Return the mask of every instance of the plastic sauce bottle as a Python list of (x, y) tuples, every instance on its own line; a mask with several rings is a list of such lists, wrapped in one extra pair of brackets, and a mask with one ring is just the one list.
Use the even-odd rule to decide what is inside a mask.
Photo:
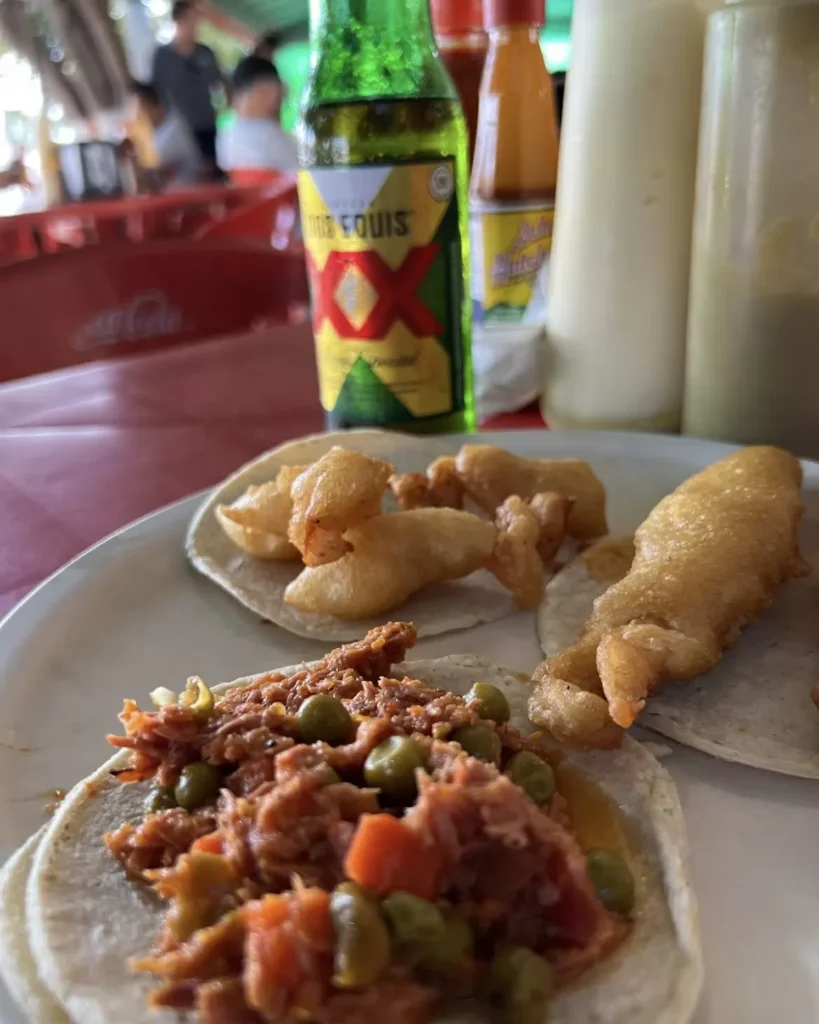
[(545, 21), (543, 0), (484, 0), (484, 23), (489, 34), (489, 47), (482, 79), (477, 142), (470, 187), (473, 309), (476, 321), (486, 329), (511, 329), (527, 325), (530, 336), (533, 324), (539, 332), (545, 323), (545, 277), (550, 255), (558, 161), (558, 134), (553, 84), (543, 58), (539, 37)]
[(819, 167), (819, 0), (770, 0), (765, 4), (734, 0), (710, 17), (707, 37), (697, 191), (693, 236), (683, 431), (688, 434), (744, 443), (778, 444), (810, 458), (819, 458)]
[(560, 175), (550, 279), (548, 338), (550, 347), (543, 412), (551, 426), (678, 431), (681, 420), (692, 218), (694, 199), (704, 37), (708, 0), (576, 0), (573, 13), (572, 60), (562, 124)]
[(477, 133), (480, 85), (489, 41), (483, 25), (483, 0), (431, 0), (430, 7), (436, 41), (442, 58), (457, 88), (466, 119), (470, 137), (470, 160), (473, 160)]

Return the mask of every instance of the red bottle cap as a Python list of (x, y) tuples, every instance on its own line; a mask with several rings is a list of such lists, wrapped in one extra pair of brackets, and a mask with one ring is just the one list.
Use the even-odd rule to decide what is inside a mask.
[(545, 9), (545, 0), (484, 0), (484, 24), (487, 30), (518, 25), (529, 25), (541, 27), (546, 24)]
[(483, 0), (431, 0), (430, 7), (434, 32), (436, 37), (465, 35), (476, 32), (482, 33), (484, 29)]

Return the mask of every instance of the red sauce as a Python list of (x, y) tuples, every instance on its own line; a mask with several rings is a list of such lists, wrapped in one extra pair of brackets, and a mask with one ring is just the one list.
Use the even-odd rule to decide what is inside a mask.
[(439, 39), (441, 56), (453, 79), (459, 94), (467, 122), (470, 140), (470, 162), (474, 154), (478, 122), (479, 93), (487, 47), (486, 35), (475, 35), (454, 40)]

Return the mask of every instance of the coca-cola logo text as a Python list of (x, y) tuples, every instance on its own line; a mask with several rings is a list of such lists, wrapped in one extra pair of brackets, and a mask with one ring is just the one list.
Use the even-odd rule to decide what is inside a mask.
[(79, 327), (72, 337), (72, 347), (80, 351), (174, 335), (184, 330), (184, 313), (179, 307), (172, 305), (167, 296), (159, 289), (152, 289), (136, 296), (124, 305), (104, 310)]

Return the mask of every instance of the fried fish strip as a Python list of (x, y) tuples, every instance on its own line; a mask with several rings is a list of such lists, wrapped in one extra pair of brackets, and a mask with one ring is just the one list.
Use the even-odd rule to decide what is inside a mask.
[(564, 538), (571, 501), (559, 495), (537, 494), (528, 503), (517, 496), (511, 496), (497, 509), (495, 521), (498, 536), (494, 552), (487, 566), (504, 586), (511, 591), (519, 608), (530, 609), (537, 607), (542, 597), (547, 573)]
[(450, 509), (424, 508), (365, 519), (347, 530), (344, 537), (350, 548), (340, 559), (305, 569), (285, 589), (285, 600), (304, 611), (331, 615), (350, 620), (376, 616), (396, 607), (424, 585), (463, 577), (484, 566), (493, 553), (497, 532), (493, 524), (467, 512)]
[[(546, 536), (550, 545), (557, 543), (555, 506), (547, 500), (540, 502), (540, 515), (527, 503), (513, 496), (498, 510), (495, 525), (471, 513), (448, 508), (422, 508), (369, 518), (348, 529), (342, 536), (349, 549), (340, 559), (304, 569), (285, 591), (285, 600), (305, 611), (332, 615), (345, 619), (359, 619), (377, 615), (395, 608), (425, 585), (466, 577), (478, 569), (488, 568), (511, 593), (520, 609), (535, 608), (542, 595), (546, 572), (538, 550)], [(569, 501), (561, 498), (564, 524)]]
[(301, 557), (299, 552), (287, 539), (288, 526), (292, 510), (291, 488), (294, 481), (304, 470), (305, 466), (286, 466), (281, 468), (275, 480), (258, 486), (251, 485), (239, 499), (229, 505), (218, 505), (215, 512), (216, 517), (222, 528), (231, 541), (244, 551), (258, 558), (273, 560), (295, 560)]
[(457, 474), (454, 457), (446, 456), (434, 460), (428, 468), (426, 474), (415, 472), (392, 476), (389, 481), (390, 487), (403, 510), (425, 507), (446, 507), (458, 509), (462, 508), (464, 488)]
[(380, 513), (382, 499), (394, 467), (389, 463), (337, 445), (305, 470), (294, 482), (292, 488), (292, 511), (287, 534), (291, 543), (297, 548), (307, 566), (316, 567), (339, 559), (351, 548), (343, 535), (347, 529)]
[(690, 478), (657, 505), (635, 534), (635, 556), (630, 571), (599, 598), (576, 643), (544, 662), (535, 673), (536, 688), (529, 705), (530, 717), (564, 743), (586, 748), (615, 746), (661, 681), (695, 678), (718, 665), (723, 650), (737, 643), (742, 629), (765, 611), (782, 582), (807, 571), (798, 551), (797, 533), (803, 507), (800, 497), (802, 474), (798, 461), (789, 453), (772, 447), (753, 447), (734, 453)]
[(495, 447), (480, 445), (463, 445), (455, 459), (458, 476), (468, 495), (485, 511), (492, 513), (512, 494), (528, 500), (539, 492), (552, 492), (574, 499), (568, 524), (568, 536), (581, 540), (593, 540), (607, 532), (604, 488), (587, 463), (578, 459), (525, 459)]

